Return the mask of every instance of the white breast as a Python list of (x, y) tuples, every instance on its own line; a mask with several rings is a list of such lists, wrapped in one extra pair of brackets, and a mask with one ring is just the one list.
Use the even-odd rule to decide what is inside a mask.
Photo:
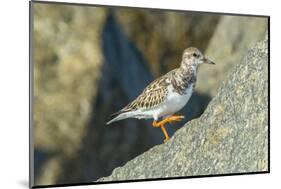
[(169, 115), (173, 114), (181, 109), (186, 105), (190, 98), (192, 94), (193, 90), (193, 86), (192, 85), (184, 92), (186, 93), (182, 95), (172, 90), (172, 87), (168, 87), (168, 93), (167, 100), (161, 105), (160, 110), (161, 110), (157, 116), (158, 117)]

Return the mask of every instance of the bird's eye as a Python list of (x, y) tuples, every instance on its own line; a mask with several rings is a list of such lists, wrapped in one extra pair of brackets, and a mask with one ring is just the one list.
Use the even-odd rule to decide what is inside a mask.
[(198, 57), (198, 54), (194, 53), (193, 52), (193, 57)]

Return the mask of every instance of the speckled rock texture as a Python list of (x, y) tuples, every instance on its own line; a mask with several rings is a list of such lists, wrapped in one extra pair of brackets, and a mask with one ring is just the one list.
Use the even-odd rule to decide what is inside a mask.
[(267, 38), (263, 41), (257, 43), (254, 47), (247, 51), (246, 56), (234, 68), (231, 73), (222, 84), (218, 92), (200, 118), (190, 121), (182, 128), (178, 130), (169, 142), (153, 147), (148, 151), (128, 162), (122, 167), (116, 168), (110, 176), (99, 179), (98, 181), (111, 181), (140, 179), (173, 177), (199, 175), (220, 174), (263, 171), (268, 171), (268, 43)]

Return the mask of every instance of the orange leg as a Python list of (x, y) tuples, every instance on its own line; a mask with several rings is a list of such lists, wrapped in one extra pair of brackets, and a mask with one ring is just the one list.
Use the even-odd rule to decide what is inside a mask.
[(165, 138), (164, 142), (169, 140), (170, 138), (166, 130), (165, 125), (166, 123), (170, 123), (176, 121), (180, 121), (185, 118), (183, 117), (185, 116), (171, 116), (169, 117), (168, 117), (163, 120), (158, 122), (154, 121), (153, 122), (153, 127), (161, 127), (162, 130), (165, 136)]

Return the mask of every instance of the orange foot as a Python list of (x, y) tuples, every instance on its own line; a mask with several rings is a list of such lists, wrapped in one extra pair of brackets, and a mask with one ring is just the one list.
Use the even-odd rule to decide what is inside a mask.
[(168, 141), (170, 138), (166, 130), (165, 125), (167, 123), (171, 123), (176, 121), (180, 121), (185, 118), (183, 117), (185, 116), (171, 116), (169, 117), (168, 117), (163, 120), (158, 122), (154, 121), (153, 122), (153, 127), (161, 127), (162, 130), (165, 136), (165, 138), (164, 142)]

